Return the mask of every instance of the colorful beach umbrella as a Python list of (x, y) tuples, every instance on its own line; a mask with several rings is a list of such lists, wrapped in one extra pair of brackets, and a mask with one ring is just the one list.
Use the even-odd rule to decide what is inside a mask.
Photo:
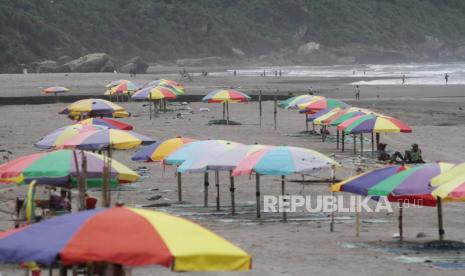
[(118, 105), (106, 100), (100, 99), (86, 99), (85, 100), (81, 100), (74, 102), (58, 113), (63, 114), (70, 115), (74, 116), (82, 114), (82, 115), (86, 115), (91, 117), (96, 116), (110, 116), (115, 113), (121, 114), (121, 118), (126, 112), (124, 108)]
[(413, 131), (408, 125), (404, 123), (399, 120), (392, 117), (375, 114), (367, 114), (363, 115), (356, 116), (338, 125), (337, 130), (343, 131), (347, 134), (372, 133), (397, 132), (409, 133)]
[(321, 98), (313, 99), (306, 103), (299, 104), (298, 107), (301, 111), (303, 113), (305, 112), (312, 113), (328, 108), (337, 108), (335, 107), (343, 108), (347, 108), (351, 106), (340, 100), (330, 98), (326, 98), (325, 97)]
[(167, 87), (160, 86), (157, 86), (153, 87), (149, 87), (138, 90), (133, 96), (132, 94), (132, 99), (137, 100), (172, 100), (177, 98), (177, 96), (176, 92), (172, 89)]
[(123, 207), (114, 207), (103, 209), (96, 209), (59, 216), (13, 231), (5, 232), (0, 240), (0, 261), (8, 263), (17, 263), (31, 261), (48, 265), (60, 260), (65, 265), (79, 264), (91, 262), (101, 262), (131, 266), (159, 265), (170, 268), (174, 271), (249, 271), (251, 267), (251, 257), (243, 250), (210, 231), (191, 221), (164, 213), (142, 209)]
[(161, 80), (156, 80), (145, 83), (142, 87), (142, 89), (144, 88), (160, 86), (172, 89), (173, 90), (174, 90), (177, 95), (181, 95), (185, 93), (185, 90), (184, 85), (178, 82), (172, 80), (164, 79), (159, 79)]
[(80, 133), (88, 131), (95, 130), (107, 129), (107, 127), (98, 125), (87, 125), (75, 124), (73, 125), (67, 126), (59, 128), (42, 138), (36, 143), (34, 144), (37, 148), (44, 149), (49, 149), (56, 148), (62, 145), (62, 143), (71, 138), (74, 137)]
[(57, 86), (53, 86), (55, 87), (50, 87), (43, 89), (43, 93), (48, 94), (53, 94), (55, 95), (69, 92), (71, 90), (65, 87)]
[(280, 102), (279, 102), (278, 106), (281, 108), (286, 109), (298, 109), (298, 105), (304, 103), (311, 102), (309, 101), (317, 99), (322, 98), (324, 98), (320, 96), (306, 95), (298, 95), (300, 96), (295, 96)]
[(104, 94), (107, 95), (115, 95), (126, 94), (131, 93), (137, 90), (138, 88), (134, 83), (128, 80), (119, 80), (114, 83), (112, 82), (108, 85), (110, 85)]
[(60, 144), (55, 146), (66, 148), (73, 148), (85, 150), (99, 150), (107, 148), (118, 149), (131, 149), (141, 145), (146, 145), (154, 143), (155, 140), (146, 136), (133, 131), (126, 131), (115, 129), (105, 129), (101, 130), (93, 130), (80, 133), (71, 138), (64, 141)]
[(133, 130), (133, 126), (119, 121), (106, 118), (87, 118), (89, 119), (82, 120), (75, 123), (75, 124), (80, 125), (90, 125), (101, 126), (113, 129), (128, 130)]
[[(223, 103), (223, 121), (226, 120), (226, 124), (229, 125), (229, 103), (241, 103), (250, 101), (251, 97), (243, 93), (236, 90), (230, 89), (219, 89), (211, 92), (202, 98), (202, 102), (211, 103)], [(226, 113), (226, 118), (225, 116)]]
[[(101, 186), (103, 179), (103, 173), (104, 161), (103, 156), (89, 152), (77, 152), (70, 150), (59, 150), (55, 151), (35, 153), (15, 159), (0, 165), (0, 183), (7, 183), (28, 184), (35, 180), (40, 184), (67, 187), (72, 184), (76, 188), (78, 174), (77, 169), (81, 170), (82, 166), (82, 161), (81, 154), (84, 154), (87, 161), (87, 183), (89, 187), (96, 187)], [(113, 184), (120, 183), (128, 183), (137, 181), (140, 178), (138, 174), (116, 160), (111, 160), (110, 177), (114, 179)]]
[(465, 163), (461, 163), (447, 171), (431, 179), (431, 184), (434, 188), (432, 195), (443, 199), (448, 198), (455, 200), (465, 200)]
[(132, 158), (132, 160), (137, 161), (149, 162), (154, 161), (161, 161), (178, 149), (184, 145), (192, 142), (197, 141), (195, 139), (180, 137), (175, 137), (177, 138), (168, 139), (164, 141), (151, 144), (142, 148), (138, 151), (136, 153)]
[[(324, 168), (334, 168), (337, 164), (333, 159), (316, 151), (304, 148), (284, 146), (277, 146), (264, 149), (256, 152), (250, 155), (240, 162), (236, 168), (232, 171), (232, 176), (237, 176), (247, 174), (256, 173), (256, 193), (257, 217), (260, 217), (260, 175), (266, 175), (281, 176), (281, 181), (282, 195), (285, 196), (285, 176), (293, 174), (312, 174)], [(286, 221), (286, 213), (283, 211), (283, 220)]]
[(326, 119), (323, 124), (328, 124), (332, 126), (337, 126), (346, 121), (354, 117), (362, 115), (365, 115), (373, 112), (367, 110), (355, 108), (355, 109), (350, 108), (348, 109), (343, 109), (338, 113), (334, 114), (334, 116)]

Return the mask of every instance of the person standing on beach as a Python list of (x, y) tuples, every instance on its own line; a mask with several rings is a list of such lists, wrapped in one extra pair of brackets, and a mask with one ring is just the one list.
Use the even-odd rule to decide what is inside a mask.
[(237, 71), (235, 69), (233, 72), (234, 77), (235, 76), (237, 75)]
[(405, 83), (406, 77), (404, 73), (401, 77), (402, 85), (406, 84)]
[(448, 85), (448, 81), (449, 77), (448, 73), (445, 73), (445, 77), (446, 87)]
[(282, 72), (283, 71), (279, 70), (279, 77), (282, 77)]
[(356, 85), (354, 91), (355, 95), (355, 99), (358, 100), (360, 99), (360, 90), (359, 85)]

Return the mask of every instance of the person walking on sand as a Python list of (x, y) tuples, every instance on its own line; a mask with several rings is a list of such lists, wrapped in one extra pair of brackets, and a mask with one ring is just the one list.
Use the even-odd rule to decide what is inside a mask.
[(360, 90), (359, 85), (356, 85), (354, 91), (355, 95), (355, 99), (358, 100), (360, 99)]
[(448, 85), (449, 76), (448, 73), (445, 73), (445, 81), (447, 87)]
[(402, 85), (406, 84), (405, 83), (406, 77), (404, 73), (401, 77)]

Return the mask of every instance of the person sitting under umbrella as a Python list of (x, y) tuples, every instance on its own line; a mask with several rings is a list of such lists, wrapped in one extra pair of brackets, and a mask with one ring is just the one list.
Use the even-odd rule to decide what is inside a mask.
[(67, 191), (63, 190), (64, 189), (61, 190), (59, 196), (56, 192), (56, 188), (52, 188), (52, 190), (50, 202), (50, 208), (54, 211), (70, 211), (71, 209), (71, 205), (69, 200), (67, 196)]
[[(416, 144), (412, 144), (411, 149), (412, 150), (406, 150), (404, 156), (399, 152), (395, 152), (393, 156), (392, 155), (391, 163), (403, 163), (412, 164), (425, 163), (423, 159), (422, 160), (422, 155), (421, 148), (420, 150), (418, 144), (414, 143)], [(400, 160), (397, 159), (399, 158)]]

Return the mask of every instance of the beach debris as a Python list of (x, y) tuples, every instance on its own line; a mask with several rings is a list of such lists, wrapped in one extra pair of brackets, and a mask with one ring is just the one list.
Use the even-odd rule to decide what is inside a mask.
[(208, 108), (199, 108), (199, 111), (202, 112), (208, 112), (211, 110)]
[(420, 233), (417, 233), (416, 237), (419, 238), (423, 238), (427, 237), (426, 233), (422, 232), (418, 232)]
[(156, 201), (163, 198), (161, 195), (157, 195), (153, 196), (146, 198), (146, 200), (152, 201)]

